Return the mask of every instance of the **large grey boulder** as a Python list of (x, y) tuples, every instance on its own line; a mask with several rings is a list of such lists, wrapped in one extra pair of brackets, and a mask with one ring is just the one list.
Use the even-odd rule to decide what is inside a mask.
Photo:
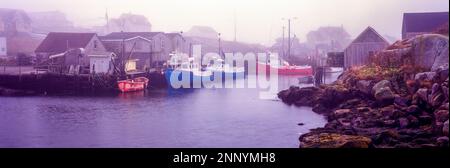
[(380, 102), (382, 104), (390, 104), (394, 101), (395, 97), (395, 95), (393, 91), (388, 87), (383, 87), (375, 92), (374, 96), (378, 102)]
[(431, 69), (431, 71), (435, 71), (438, 67), (449, 64), (449, 41), (448, 37), (442, 35), (436, 34), (423, 34), (425, 35), (420, 35), (413, 38), (408, 41), (412, 44), (412, 50), (411, 55), (415, 64), (424, 68)]
[(420, 72), (422, 73), (417, 73), (415, 76), (415, 80), (427, 80), (432, 81), (435, 76), (436, 76), (436, 72)]
[(450, 135), (449, 134), (449, 120), (448, 120), (444, 123), (443, 130), (443, 134), (446, 136)]
[(370, 95), (373, 87), (373, 82), (368, 80), (359, 80), (356, 84), (357, 89), (362, 92), (368, 95)]
[(387, 80), (382, 80), (375, 84), (372, 89), (372, 93), (376, 100), (381, 104), (385, 105), (393, 103), (395, 97), (395, 93), (393, 92), (391, 88), (392, 86), (391, 82)]
[(380, 81), (373, 86), (372, 89), (372, 94), (374, 94), (378, 91), (376, 90), (379, 90), (386, 87), (391, 88), (392, 86), (390, 81), (386, 80), (381, 80), (383, 81)]

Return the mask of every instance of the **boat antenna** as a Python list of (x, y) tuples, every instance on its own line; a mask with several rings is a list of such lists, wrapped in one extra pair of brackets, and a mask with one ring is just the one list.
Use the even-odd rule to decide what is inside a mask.
[(234, 9), (234, 42), (237, 42), (237, 22), (236, 13), (236, 9)]

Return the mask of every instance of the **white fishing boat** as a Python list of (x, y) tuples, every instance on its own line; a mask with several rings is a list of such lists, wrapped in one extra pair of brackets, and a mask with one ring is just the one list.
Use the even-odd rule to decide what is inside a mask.
[(165, 72), (165, 76), (167, 81), (170, 82), (171, 78), (171, 74), (172, 75), (174, 71), (178, 71), (180, 76), (178, 78), (179, 80), (182, 73), (189, 73), (190, 75), (190, 80), (191, 82), (196, 81), (201, 81), (208, 78), (209, 76), (210, 80), (214, 80), (213, 72), (204, 68), (202, 68), (199, 64), (194, 61), (194, 58), (189, 58), (187, 62), (182, 62), (181, 64), (167, 68)]
[(235, 79), (244, 77), (245, 73), (245, 68), (243, 67), (239, 67), (233, 66), (224, 62), (224, 60), (220, 59), (216, 60), (221, 63), (215, 65), (211, 65), (206, 68), (206, 69), (214, 73), (215, 74), (222, 74), (223, 79), (225, 79), (226, 76), (232, 75), (234, 80)]

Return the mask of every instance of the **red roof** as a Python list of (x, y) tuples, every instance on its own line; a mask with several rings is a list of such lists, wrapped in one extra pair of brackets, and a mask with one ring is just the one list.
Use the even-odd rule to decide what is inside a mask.
[(85, 48), (96, 34), (94, 33), (64, 33), (50, 32), (44, 40), (38, 47), (35, 52), (52, 52), (59, 53), (67, 51), (68, 49), (81, 48)]

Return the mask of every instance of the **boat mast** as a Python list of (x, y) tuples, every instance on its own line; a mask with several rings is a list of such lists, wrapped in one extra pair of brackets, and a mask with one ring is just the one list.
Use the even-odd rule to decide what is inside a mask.
[(282, 50), (281, 48), (282, 53), (280, 54), (282, 54), (282, 58), (285, 59), (286, 59), (285, 56), (285, 26), (283, 26), (282, 29)]
[(288, 52), (287, 50), (288, 54), (288, 60), (290, 60), (291, 54), (290, 49), (291, 51), (291, 37), (290, 39), (291, 31), (290, 33), (291, 29), (291, 19), (288, 19), (288, 50), (287, 48)]
[(123, 30), (121, 31), (122, 39), (122, 44), (121, 48), (122, 46), (121, 59), (121, 76), (122, 78), (126, 77), (126, 65), (124, 61), (125, 57), (125, 39)]

